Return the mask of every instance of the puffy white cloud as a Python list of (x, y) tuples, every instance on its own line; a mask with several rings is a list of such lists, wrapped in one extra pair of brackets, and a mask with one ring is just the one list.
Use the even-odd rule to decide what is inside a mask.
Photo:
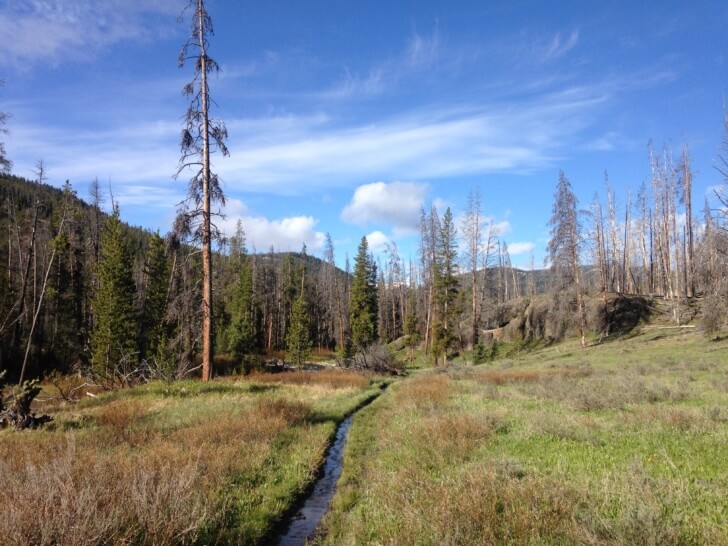
[(382, 232), (377, 230), (371, 233), (366, 236), (367, 241), (370, 251), (374, 253), (380, 253), (385, 251), (387, 244), (389, 244), (391, 240), (387, 235)]
[(384, 224), (391, 225), (395, 232), (403, 234), (417, 230), (420, 212), (429, 188), (426, 184), (407, 182), (393, 182), (388, 184), (383, 182), (377, 182), (359, 186), (355, 191), (350, 203), (342, 210), (341, 217), (346, 222), (358, 225), (377, 224)]
[(529, 253), (534, 250), (536, 246), (535, 243), (529, 242), (515, 242), (509, 244), (508, 247), (509, 254), (513, 256), (518, 255), (525, 254)]
[(278, 251), (299, 251), (305, 243), (310, 253), (321, 250), (324, 244), (325, 234), (314, 229), (318, 221), (311, 216), (295, 216), (272, 220), (250, 212), (244, 202), (234, 199), (229, 199), (224, 210), (226, 217), (218, 226), (228, 235), (233, 235), (238, 220), (242, 221), (242, 226), (246, 236), (247, 246), (259, 252), (265, 252), (272, 247)]
[(488, 219), (492, 227), (494, 234), (498, 237), (502, 237), (511, 233), (512, 229), (510, 222), (506, 220), (498, 222), (496, 222), (492, 219)]

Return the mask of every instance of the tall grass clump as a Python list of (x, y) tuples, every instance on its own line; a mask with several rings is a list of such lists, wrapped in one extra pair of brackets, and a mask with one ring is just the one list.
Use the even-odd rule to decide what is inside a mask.
[(281, 384), (269, 389), (248, 381), (185, 382), (171, 385), (160, 383), (109, 394), (59, 410), (50, 428), (28, 434), (0, 431), (0, 545), (70, 545), (133, 544), (147, 545), (220, 544), (260, 544), (315, 477), (337, 420), (353, 410), (360, 399), (380, 389), (352, 378), (344, 388), (322, 388), (309, 384)]

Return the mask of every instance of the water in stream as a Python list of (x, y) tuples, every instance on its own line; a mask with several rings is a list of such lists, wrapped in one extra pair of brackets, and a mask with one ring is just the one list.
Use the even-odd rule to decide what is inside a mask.
[(318, 524), (326, 512), (342, 470), (343, 462), (343, 453), (346, 440), (353, 418), (352, 414), (340, 424), (336, 432), (334, 440), (327, 453), (322, 473), (315, 483), (312, 491), (303, 504), (293, 517), (289, 525), (281, 533), (275, 543), (279, 546), (302, 546), (314, 533)]

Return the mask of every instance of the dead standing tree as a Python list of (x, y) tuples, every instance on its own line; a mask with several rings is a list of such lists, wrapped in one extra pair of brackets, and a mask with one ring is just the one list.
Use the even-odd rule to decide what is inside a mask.
[[(559, 176), (552, 216), (549, 222), (551, 229), (551, 238), (548, 245), (549, 258), (556, 283), (554, 297), (559, 298), (561, 291), (573, 290), (574, 301), (578, 315), (581, 346), (585, 347), (586, 320), (581, 288), (580, 269), (580, 258), (582, 239), (576, 197), (572, 191), (570, 183), (562, 171)], [(559, 316), (560, 322), (565, 317)]]
[(186, 232), (202, 245), (202, 270), (203, 274), (202, 303), (203, 324), (202, 329), (202, 381), (211, 379), (213, 353), (212, 327), (213, 323), (212, 282), (212, 253), (213, 225), (211, 220), (213, 203), (224, 204), (224, 196), (217, 176), (211, 172), (210, 156), (216, 149), (225, 156), (230, 155), (226, 146), (227, 131), (223, 122), (210, 117), (210, 103), (208, 74), (219, 71), (219, 65), (208, 55), (208, 36), (214, 35), (212, 21), (206, 9), (204, 0), (191, 0), (183, 13), (192, 12), (191, 33), (179, 55), (179, 64), (182, 68), (188, 60), (194, 61), (194, 77), (184, 88), (183, 92), (190, 100), (181, 137), (181, 157), (176, 176), (190, 167), (194, 173), (190, 180), (187, 204), (180, 213), (177, 225), (184, 226)]
[[(5, 150), (3, 142), (0, 141), (0, 174), (9, 173), (12, 167), (12, 163), (6, 156)], [(6, 134), (7, 130), (4, 126), (8, 117), (6, 113), (0, 111), (0, 134)], [(0, 87), (4, 86), (4, 81), (0, 79)]]
[[(484, 220), (482, 215), (480, 187), (477, 187), (468, 194), (467, 207), (462, 227), (462, 231), (465, 242), (465, 249), (463, 257), (470, 274), (471, 280), (471, 328), (470, 341), (472, 348), (478, 344), (480, 327), (480, 294), (478, 286), (478, 268), (483, 248), (483, 226)], [(487, 270), (484, 270), (482, 276), (487, 275)]]

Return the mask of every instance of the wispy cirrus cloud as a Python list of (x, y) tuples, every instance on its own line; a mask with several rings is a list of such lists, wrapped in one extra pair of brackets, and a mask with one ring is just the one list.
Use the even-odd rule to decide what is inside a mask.
[(49, 169), (50, 176), (69, 179), (73, 182), (89, 181), (97, 177), (104, 180), (108, 177), (127, 183), (170, 181), (179, 161), (178, 146), (179, 125), (162, 122), (141, 122), (100, 130), (76, 130), (70, 133), (62, 128), (42, 126), (20, 122), (13, 125), (10, 137), (7, 142), (8, 149), (15, 162), (15, 173), (26, 177), (38, 159), (43, 159)]
[(408, 43), (405, 59), (408, 65), (413, 68), (421, 68), (431, 64), (438, 59), (441, 50), (440, 43), (440, 35), (439, 28), (435, 27), (432, 33), (428, 35), (423, 35), (416, 32), (412, 35)]
[(443, 50), (439, 28), (435, 27), (430, 34), (413, 31), (402, 50), (396, 54), (372, 64), (359, 73), (346, 66), (343, 70), (343, 76), (329, 88), (317, 93), (310, 94), (311, 97), (321, 100), (353, 100), (372, 97), (395, 91), (411, 78), (420, 75), (426, 70), (438, 72), (443, 69), (450, 70), (454, 61), (459, 53)]
[(19, 66), (44, 62), (55, 62), (92, 58), (97, 51), (120, 41), (144, 39), (159, 35), (161, 31), (155, 16), (174, 16), (180, 13), (180, 4), (175, 0), (158, 0), (154, 2), (143, 0), (34, 0), (30, 2), (13, 0), (0, 0), (0, 52), (0, 65), (14, 65)]
[(309, 189), (332, 185), (350, 185), (351, 180), (386, 178), (423, 180), (468, 174), (510, 171), (529, 172), (549, 166), (567, 152), (567, 148), (590, 122), (590, 113), (607, 98), (591, 89), (571, 89), (525, 104), (497, 104), (447, 109), (423, 108), (408, 115), (380, 119), (364, 125), (339, 127), (332, 123), (311, 127), (299, 124), (292, 139), (289, 134), (268, 134), (262, 143), (260, 134), (238, 136), (238, 144), (231, 146), (231, 159), (221, 165), (221, 172), (228, 182), (244, 181), (248, 189), (295, 193), (303, 181)]
[(344, 76), (342, 80), (334, 85), (332, 88), (316, 94), (318, 99), (323, 100), (336, 100), (351, 99), (366, 96), (371, 96), (380, 94), (385, 90), (388, 77), (384, 70), (380, 67), (373, 67), (364, 77), (353, 73), (348, 69), (344, 69)]
[(566, 38), (560, 33), (556, 33), (547, 44), (543, 52), (544, 59), (551, 60), (557, 59), (565, 55), (573, 49), (577, 45), (579, 38), (579, 30), (573, 30)]
[[(533, 172), (550, 166), (566, 155), (591, 121), (592, 113), (607, 99), (598, 88), (572, 88), (525, 103), (497, 103), (449, 108), (420, 107), (407, 114), (387, 117), (342, 126), (337, 118), (324, 113), (309, 115), (290, 115), (228, 120), (230, 158), (214, 157), (215, 168), (230, 189), (285, 195), (319, 191), (323, 188), (356, 186), (363, 180), (428, 180), (480, 173)], [(40, 156), (61, 176), (84, 180), (109, 176), (131, 182), (169, 180), (178, 162), (179, 121), (170, 114), (169, 119), (158, 121), (127, 119), (108, 120), (102, 130), (91, 127), (69, 133), (61, 128), (29, 123), (18, 117), (6, 146), (18, 169), (30, 168)], [(28, 150), (38, 155), (27, 158)]]

